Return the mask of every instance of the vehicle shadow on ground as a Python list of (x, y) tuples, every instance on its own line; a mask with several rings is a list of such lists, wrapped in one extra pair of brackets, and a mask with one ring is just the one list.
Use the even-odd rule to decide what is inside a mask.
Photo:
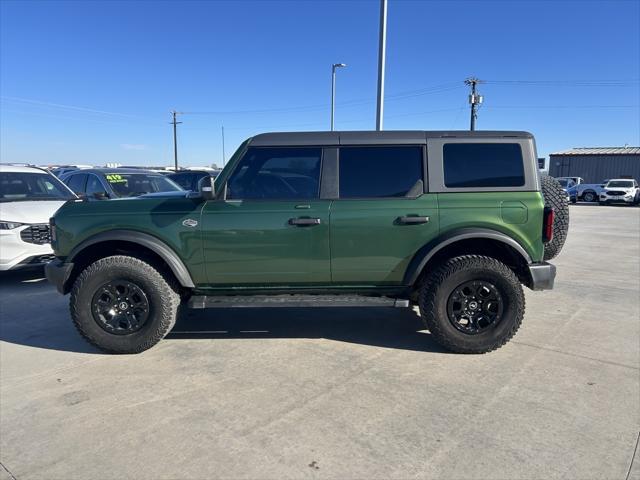
[[(424, 329), (421, 319), (414, 310), (406, 308), (365, 308), (249, 308), (194, 310), (181, 307), (176, 325), (165, 340), (170, 342), (188, 339), (216, 339), (297, 338), (320, 338), (379, 347), (419, 351), (445, 352)], [(84, 340), (75, 329), (70, 318), (68, 308), (68, 297), (60, 296), (46, 280), (42, 268), (0, 273), (0, 340), (14, 344), (52, 350), (96, 354), (100, 352)]]
[(85, 341), (75, 329), (69, 316), (68, 297), (63, 297), (47, 282), (42, 268), (31, 268), (0, 273), (0, 340), (8, 343), (43, 349), (80, 353), (100, 353), (97, 349)]
[(320, 338), (350, 343), (406, 350), (449, 353), (435, 342), (424, 326), (417, 312), (408, 308), (352, 307), (350, 308), (248, 308), (196, 310), (183, 309), (174, 328), (167, 338), (171, 340), (198, 339), (315, 338)]

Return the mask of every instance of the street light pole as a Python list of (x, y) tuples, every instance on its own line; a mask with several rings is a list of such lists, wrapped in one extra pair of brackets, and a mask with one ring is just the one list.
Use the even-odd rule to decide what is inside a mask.
[(386, 50), (386, 34), (387, 12), (387, 0), (381, 0), (380, 19), (379, 44), (378, 71), (377, 109), (376, 122), (376, 130), (380, 132), (383, 128), (384, 85)]
[(334, 129), (335, 101), (336, 71), (337, 67), (338, 68), (346, 67), (346, 64), (342, 63), (332, 64), (332, 80), (331, 103), (331, 111), (330, 130), (333, 131)]

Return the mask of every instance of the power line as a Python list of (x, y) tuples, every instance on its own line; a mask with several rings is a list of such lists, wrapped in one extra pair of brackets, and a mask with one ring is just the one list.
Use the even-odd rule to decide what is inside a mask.
[(612, 86), (610, 87), (630, 86), (640, 83), (640, 79), (628, 79), (624, 80), (487, 80), (486, 84), (519, 85), (557, 86), (576, 86), (595, 87), (599, 86), (606, 87)]

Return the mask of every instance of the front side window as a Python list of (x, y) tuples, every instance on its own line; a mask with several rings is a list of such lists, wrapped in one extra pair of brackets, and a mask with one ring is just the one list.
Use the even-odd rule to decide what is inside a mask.
[(174, 182), (163, 175), (139, 173), (106, 173), (104, 176), (109, 185), (118, 197), (134, 197), (149, 193), (176, 191), (182, 190), (182, 188)]
[(339, 152), (339, 198), (375, 198), (416, 196), (424, 192), (423, 179), (423, 148), (418, 146), (383, 146), (379, 147), (340, 147)]
[(228, 182), (227, 198), (232, 199), (311, 199), (319, 197), (321, 162), (322, 152), (321, 148), (312, 147), (296, 148), (282, 148), (249, 148), (235, 169)]
[(450, 143), (443, 146), (444, 185), (449, 188), (498, 187), (512, 187), (523, 186), (525, 182), (523, 157), (520, 145), (516, 143)]
[(0, 202), (25, 201), (48, 200), (68, 200), (76, 197), (58, 180), (54, 177), (44, 173), (14, 172), (2, 172), (0, 175)]

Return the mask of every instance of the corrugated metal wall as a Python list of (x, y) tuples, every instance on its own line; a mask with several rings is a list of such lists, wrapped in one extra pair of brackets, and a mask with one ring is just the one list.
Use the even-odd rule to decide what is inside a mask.
[(605, 179), (618, 178), (625, 176), (630, 176), (640, 182), (640, 155), (550, 155), (549, 170), (549, 174), (554, 177), (571, 176), (578, 176), (583, 178), (588, 183), (599, 183)]

